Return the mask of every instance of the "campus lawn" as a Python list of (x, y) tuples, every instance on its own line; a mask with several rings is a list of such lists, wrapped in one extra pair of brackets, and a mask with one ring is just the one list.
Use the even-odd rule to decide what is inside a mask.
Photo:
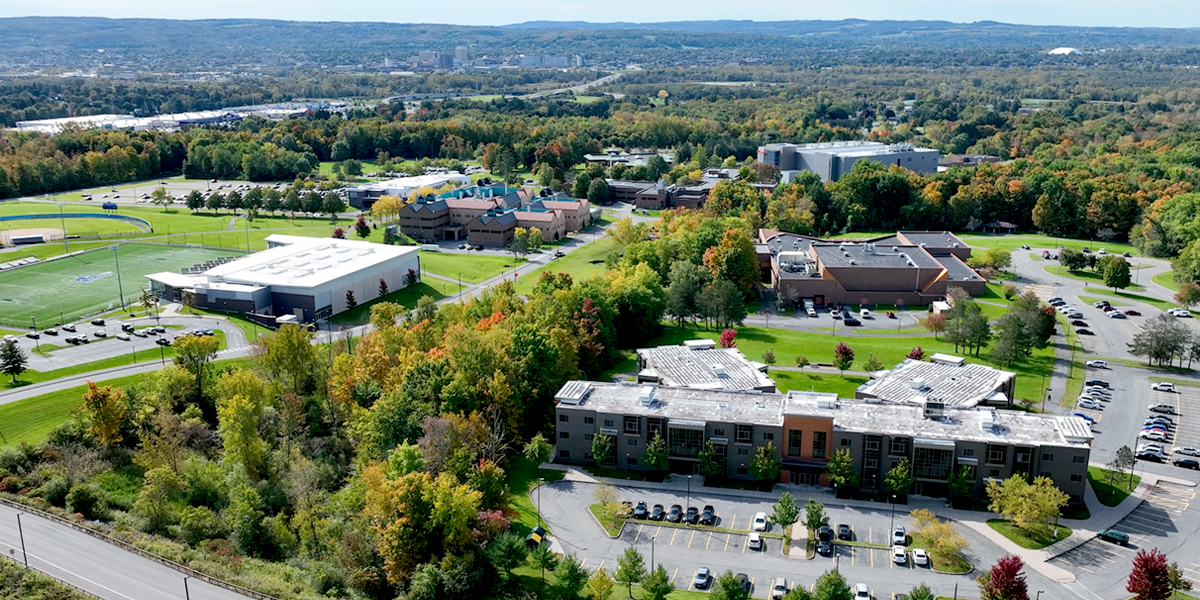
[(1069, 528), (1059, 524), (1056, 537), (1049, 527), (1048, 532), (1043, 534), (1035, 534), (1028, 532), (1013, 525), (1008, 521), (1003, 519), (989, 519), (987, 522), (990, 527), (1021, 547), (1028, 549), (1041, 549), (1070, 536), (1073, 531)]
[(1109, 254), (1128, 252), (1134, 256), (1140, 256), (1138, 249), (1128, 243), (1061, 238), (1037, 234), (1004, 235), (1000, 234), (956, 234), (964, 241), (973, 247), (982, 248), (998, 247), (1013, 250), (1019, 249), (1021, 245), (1027, 245), (1033, 248), (1057, 248), (1061, 246), (1081, 250), (1086, 247), (1094, 252), (1103, 247)]
[(797, 391), (810, 391), (834, 393), (843, 398), (853, 398), (857, 388), (869, 379), (865, 376), (843, 376), (832, 374), (808, 372), (786, 371), (776, 369), (770, 371), (769, 376), (775, 381), (780, 392)]
[[(333, 174), (333, 166), (338, 163), (331, 161), (326, 161), (319, 164), (319, 174), (329, 176)], [(372, 172), (376, 170), (376, 162), (371, 159), (361, 159), (363, 173)], [(344, 173), (342, 177), (346, 177)]]
[(95, 218), (69, 218), (61, 219), (56, 217), (3, 222), (5, 230), (34, 229), (47, 229), (62, 230), (64, 226), (68, 235), (91, 236), (109, 236), (119, 234), (128, 235), (144, 231), (136, 225), (130, 222), (111, 219)]
[[(544, 269), (524, 275), (518, 279), (516, 287), (518, 293), (525, 294), (531, 293), (542, 271), (548, 271), (553, 273), (564, 272), (569, 274), (577, 282), (598, 274), (602, 274), (605, 270), (605, 261), (608, 255), (614, 248), (615, 243), (611, 237), (604, 237), (588, 243), (572, 251), (562, 258), (549, 261)], [(582, 234), (576, 234), (577, 239)]]
[[(136, 302), (147, 283), (145, 276), (157, 272), (177, 270), (223, 256), (237, 256), (236, 251), (173, 247), (151, 244), (125, 243), (120, 245), (117, 254), (102, 249), (50, 262), (43, 262), (0, 273), (0, 321), (18, 329), (29, 325), (32, 316), (46, 325), (60, 321), (60, 314), (68, 321), (118, 305), (121, 290), (127, 303)], [(115, 275), (119, 270), (120, 286)]]
[(1152, 278), (1152, 282), (1175, 292), (1179, 292), (1179, 286), (1173, 279), (1173, 271), (1167, 271), (1154, 275)]
[(420, 257), (422, 270), (450, 279), (457, 281), (460, 276), (464, 283), (479, 283), (501, 274), (505, 271), (511, 271), (514, 261), (514, 257), (476, 254), (456, 254), (436, 252), (421, 252)]
[[(1088, 479), (1099, 500), (1103, 505), (1111, 507), (1119, 505), (1129, 494), (1129, 489), (1136, 489), (1140, 482), (1141, 476), (1132, 475), (1132, 483), (1130, 479), (1130, 474), (1123, 472), (1114, 472), (1101, 467), (1088, 467)], [(1110, 475), (1113, 479), (1110, 485)]]
[[(1043, 269), (1046, 273), (1059, 277), (1066, 277), (1082, 281), (1102, 287), (1104, 286), (1103, 275), (1092, 271), (1083, 270), (1072, 272), (1055, 263), (1044, 267)], [(1132, 284), (1126, 289), (1137, 291), (1143, 291), (1146, 289), (1140, 285)]]
[(1137, 294), (1121, 291), (1114, 291), (1108, 288), (1090, 288), (1091, 292), (1108, 296), (1146, 303), (1161, 310), (1168, 310), (1177, 306), (1175, 303)]
[[(538, 478), (542, 478), (548, 481), (557, 481), (563, 479), (565, 472), (557, 470), (538, 469), (536, 465), (522, 455), (517, 455), (510, 459), (506, 468), (506, 482), (510, 496), (509, 505), (518, 513), (512, 520), (513, 530), (521, 536), (527, 535), (538, 523), (537, 509), (534, 505), (534, 501), (529, 498), (529, 493), (538, 483)], [(544, 523), (543, 528), (550, 529)]]
[(413, 286), (407, 287), (398, 291), (392, 292), (385, 296), (360, 305), (332, 317), (331, 321), (336, 324), (356, 325), (365, 323), (369, 321), (371, 307), (380, 302), (390, 302), (399, 304), (410, 310), (416, 307), (419, 299), (423, 296), (430, 296), (437, 300), (447, 295), (425, 282), (420, 282)]

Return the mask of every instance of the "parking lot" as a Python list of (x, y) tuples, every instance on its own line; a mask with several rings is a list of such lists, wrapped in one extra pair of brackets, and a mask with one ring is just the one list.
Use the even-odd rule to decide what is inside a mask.
[[(639, 550), (648, 564), (663, 565), (677, 589), (689, 589), (697, 567), (708, 567), (716, 576), (727, 571), (744, 574), (754, 583), (753, 597), (766, 598), (772, 578), (785, 576), (790, 586), (799, 585), (810, 588), (822, 573), (837, 568), (850, 584), (867, 583), (875, 600), (891, 600), (893, 594), (905, 594), (924, 581), (937, 595), (951, 597), (957, 584), (960, 597), (978, 597), (977, 586), (972, 576), (941, 575), (908, 559), (903, 565), (891, 561), (890, 549), (836, 544), (833, 554), (810, 559), (790, 558), (781, 553), (783, 541), (776, 537), (765, 537), (763, 550), (750, 549), (747, 543), (754, 514), (761, 511), (770, 515), (772, 502), (724, 495), (723, 490), (693, 486), (689, 504), (697, 508), (712, 504), (718, 517), (716, 527), (732, 531), (721, 531), (649, 521), (630, 521), (617, 539), (609, 538), (587, 512), (595, 485), (561, 480), (542, 488), (541, 509), (562, 550), (581, 558), (589, 571), (599, 568), (614, 570), (622, 553), (631, 546)], [(881, 504), (864, 508), (826, 505), (831, 527), (843, 523), (851, 525), (856, 543), (888, 544), (893, 518), (890, 504)], [(620, 500), (636, 503), (689, 506), (687, 492), (617, 487)], [(971, 544), (965, 554), (978, 567), (992, 564), (1005, 553), (966, 526), (957, 529)], [(894, 522), (911, 530), (908, 505), (895, 506)], [(1051, 583), (1036, 573), (1029, 573), (1031, 584), (1049, 590)], [(809, 499), (802, 487), (792, 491), (801, 505)], [(781, 528), (773, 525), (768, 533), (782, 534)]]

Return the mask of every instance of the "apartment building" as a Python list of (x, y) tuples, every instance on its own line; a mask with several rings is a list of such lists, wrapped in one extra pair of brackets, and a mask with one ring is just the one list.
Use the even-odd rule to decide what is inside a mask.
[(591, 205), (587, 199), (573, 199), (562, 195), (548, 198), (537, 199), (528, 206), (533, 210), (556, 211), (560, 212), (565, 220), (566, 231), (577, 231), (587, 227), (591, 222)]
[(906, 459), (916, 480), (910, 493), (931, 496), (947, 496), (949, 474), (965, 470), (971, 483), (970, 496), (983, 499), (987, 482), (1017, 475), (1047, 476), (1077, 503), (1084, 495), (1092, 432), (1082, 418), (1046, 416), (984, 407), (952, 408), (933, 398), (921, 404), (887, 404), (873, 400), (839, 399), (835, 394), (791, 392), (785, 394), (667, 387), (651, 384), (569, 381), (557, 393), (555, 461), (585, 465), (592, 460), (591, 447), (596, 435), (612, 437), (608, 467), (643, 470), (642, 455), (655, 434), (661, 434), (667, 443), (671, 473), (698, 473), (700, 450), (711, 441), (724, 465), (727, 478), (749, 478), (750, 462), (760, 447), (770, 443), (782, 465), (780, 483), (829, 486), (826, 467), (835, 452), (848, 451), (862, 491), (882, 492), (884, 473)]
[(714, 341), (706, 339), (684, 341), (682, 345), (637, 349), (637, 382), (642, 383), (652, 383), (670, 387), (681, 387), (698, 389), (776, 392), (776, 384), (767, 374), (768, 365), (748, 360), (737, 348), (717, 348)]
[(872, 374), (870, 381), (859, 386), (855, 395), (856, 399), (895, 403), (923, 404), (928, 398), (935, 398), (952, 408), (987, 406), (1010, 409), (1015, 398), (1016, 373), (1001, 370), (986, 365), (966, 363), (966, 358), (937, 353), (931, 356), (928, 361), (906, 359), (888, 371)]

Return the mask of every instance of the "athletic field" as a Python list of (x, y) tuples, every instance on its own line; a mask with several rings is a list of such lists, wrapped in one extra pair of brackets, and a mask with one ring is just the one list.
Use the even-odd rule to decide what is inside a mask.
[[(61, 312), (66, 321), (119, 306), (119, 288), (116, 274), (118, 259), (125, 304), (138, 303), (143, 289), (148, 288), (147, 274), (165, 271), (176, 272), (180, 269), (220, 257), (240, 255), (237, 251), (179, 247), (150, 244), (124, 243), (119, 246), (118, 255), (107, 249), (94, 250), (72, 257), (34, 264), (0, 273), (0, 323), (12, 327), (29, 327), (32, 317), (36, 317), (39, 329), (44, 329), (59, 321)], [(24, 255), (19, 251), (0, 254), (0, 262), (19, 259)]]

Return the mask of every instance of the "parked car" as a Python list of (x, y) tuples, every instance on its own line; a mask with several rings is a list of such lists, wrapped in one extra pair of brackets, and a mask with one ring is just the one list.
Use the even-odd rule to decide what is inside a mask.
[(135, 327), (132, 323), (122, 323), (121, 326), (121, 330), (125, 332), (130, 332), (134, 331)]
[(666, 515), (663, 505), (657, 504), (652, 507), (649, 517), (650, 520), (655, 521), (663, 521)]
[(42, 335), (35, 331), (31, 331), (27, 333), (24, 336), (30, 339), (39, 339)]
[(1068, 318), (1073, 319), (1081, 319), (1084, 317), (1083, 313), (1077, 311), (1069, 311), (1065, 313)]
[(752, 523), (752, 531), (766, 531), (769, 525), (766, 513), (764, 512), (759, 512), (754, 515)]
[(1077, 403), (1077, 406), (1088, 409), (1097, 410), (1103, 410), (1103, 405), (1098, 401), (1085, 398), (1080, 398)]
[(1138, 460), (1162, 463), (1165, 459), (1165, 455), (1156, 452), (1144, 451), (1140, 451), (1135, 455)]
[(147, 338), (148, 334), (143, 330), (136, 330), (131, 334), (133, 335), (140, 338)]
[(833, 319), (841, 319), (842, 315), (841, 313), (838, 309), (834, 309), (830, 311), (830, 314)]
[(1123, 312), (1128, 316), (1141, 316), (1141, 313), (1139, 311), (1131, 309), (1127, 309)]
[(44, 335), (57, 336), (58, 334), (58, 330), (53, 328), (51, 328), (43, 331)]
[(752, 594), (753, 586), (752, 581), (748, 575), (744, 573), (737, 573), (735, 577), (743, 591), (747, 594), (747, 598)]
[(168, 346), (172, 345), (171, 340), (166, 338), (159, 338), (155, 340), (155, 344), (162, 346)]
[(638, 502), (631, 515), (633, 519), (644, 520), (649, 516), (649, 513), (646, 502)]
[(1200, 470), (1200, 461), (1193, 458), (1183, 458), (1179, 459), (1173, 459), (1172, 464), (1179, 467), (1197, 470)]
[(1176, 410), (1174, 405), (1170, 404), (1162, 403), (1157, 404), (1153, 404), (1149, 405), (1148, 409), (1153, 412), (1160, 413), (1172, 414), (1176, 414)]
[(1085, 381), (1085, 385), (1091, 387), (1098, 387), (1109, 388), (1110, 384), (1106, 381), (1097, 379), (1093, 379)]
[(698, 589), (705, 589), (707, 588), (712, 577), (710, 570), (706, 567), (699, 567), (696, 571), (692, 581), (693, 586)]
[(115, 335), (116, 339), (123, 341), (130, 341), (130, 336), (124, 333), (123, 333)]
[(781, 600), (789, 591), (786, 578), (779, 577), (773, 580), (771, 590), (769, 596), (770, 600)]
[(1147, 416), (1147, 420), (1153, 420), (1165, 423), (1170, 425), (1174, 425), (1174, 421), (1168, 416), (1161, 414), (1151, 414)]
[(1126, 319), (1127, 317), (1125, 313), (1115, 310), (1113, 310), (1107, 313), (1108, 317), (1112, 319)]
[(760, 533), (755, 532), (750, 534), (748, 540), (748, 548), (752, 550), (762, 550), (763, 544), (762, 537)]
[(892, 561), (897, 564), (907, 564), (907, 552), (904, 546), (897, 545), (892, 547)]
[(1050, 298), (1047, 302), (1051, 304), (1060, 303), (1065, 303), (1064, 299), (1060, 297), (1052, 297), (1054, 298)]
[(1094, 335), (1094, 334), (1090, 329), (1084, 328), (1079, 328), (1075, 330), (1078, 335)]
[(69, 325), (63, 325), (62, 328), (65, 331), (71, 332), (73, 333), (77, 331), (76, 326), (68, 324)]
[(855, 585), (855, 595), (854, 600), (870, 600), (871, 596), (869, 587), (863, 583), (859, 583)]
[(851, 527), (847, 524), (839, 524), (837, 527), (837, 538), (840, 540), (852, 541), (853, 535)]
[(900, 525), (894, 527), (892, 537), (894, 545), (907, 545), (907, 535), (905, 527)]
[(1165, 447), (1163, 444), (1155, 443), (1147, 443), (1142, 445), (1137, 449), (1140, 451), (1147, 451), (1152, 450), (1156, 451), (1161, 454), (1165, 452)]
[(680, 505), (676, 504), (671, 506), (667, 515), (666, 521), (673, 523), (679, 523), (683, 516), (683, 510)]
[(1086, 421), (1091, 424), (1095, 424), (1095, 420), (1091, 417), (1083, 413), (1074, 413), (1073, 416), (1077, 417), (1082, 418)]
[(1152, 431), (1142, 431), (1139, 435), (1141, 438), (1150, 440), (1159, 441), (1167, 441), (1167, 436), (1164, 432), (1160, 431)]
[(822, 525), (817, 531), (818, 540), (827, 541), (832, 541), (833, 537), (833, 530), (827, 525)]
[(684, 518), (684, 522), (688, 524), (697, 524), (699, 516), (699, 512), (697, 508), (693, 507), (687, 507)]
[(843, 320), (844, 325), (848, 327), (852, 327), (861, 326), (861, 321), (847, 314)]
[(556, 258), (561, 258), (565, 256), (564, 252), (560, 250), (558, 250), (554, 252), (553, 256)]
[(1108, 368), (1107, 362), (1103, 360), (1090, 360), (1085, 363), (1087, 368), (1104, 369)]
[(91, 320), (91, 324), (97, 326), (104, 326), (105, 324), (105, 320), (101, 318)]
[(1099, 300), (1101, 301), (1094, 302), (1093, 305), (1094, 307), (1099, 308), (1103, 306), (1107, 306), (1111, 303), (1105, 300)]
[(1073, 326), (1080, 327), (1087, 327), (1088, 325), (1085, 321), (1076, 319), (1071, 321), (1071, 325)]
[(925, 566), (929, 564), (929, 554), (923, 549), (914, 549), (911, 551), (914, 564), (918, 566)]
[(102, 330), (98, 330), (92, 333), (97, 338), (104, 338), (108, 335), (106, 331)]
[(827, 556), (831, 554), (832, 550), (832, 543), (828, 540), (818, 540), (816, 544), (816, 551), (823, 556)]
[(714, 507), (710, 505), (706, 505), (701, 512), (699, 519), (699, 524), (710, 526), (715, 524), (716, 516)]
[(1159, 382), (1152, 385), (1152, 390), (1159, 391), (1170, 392), (1174, 392), (1176, 391), (1174, 383), (1164, 382)]

